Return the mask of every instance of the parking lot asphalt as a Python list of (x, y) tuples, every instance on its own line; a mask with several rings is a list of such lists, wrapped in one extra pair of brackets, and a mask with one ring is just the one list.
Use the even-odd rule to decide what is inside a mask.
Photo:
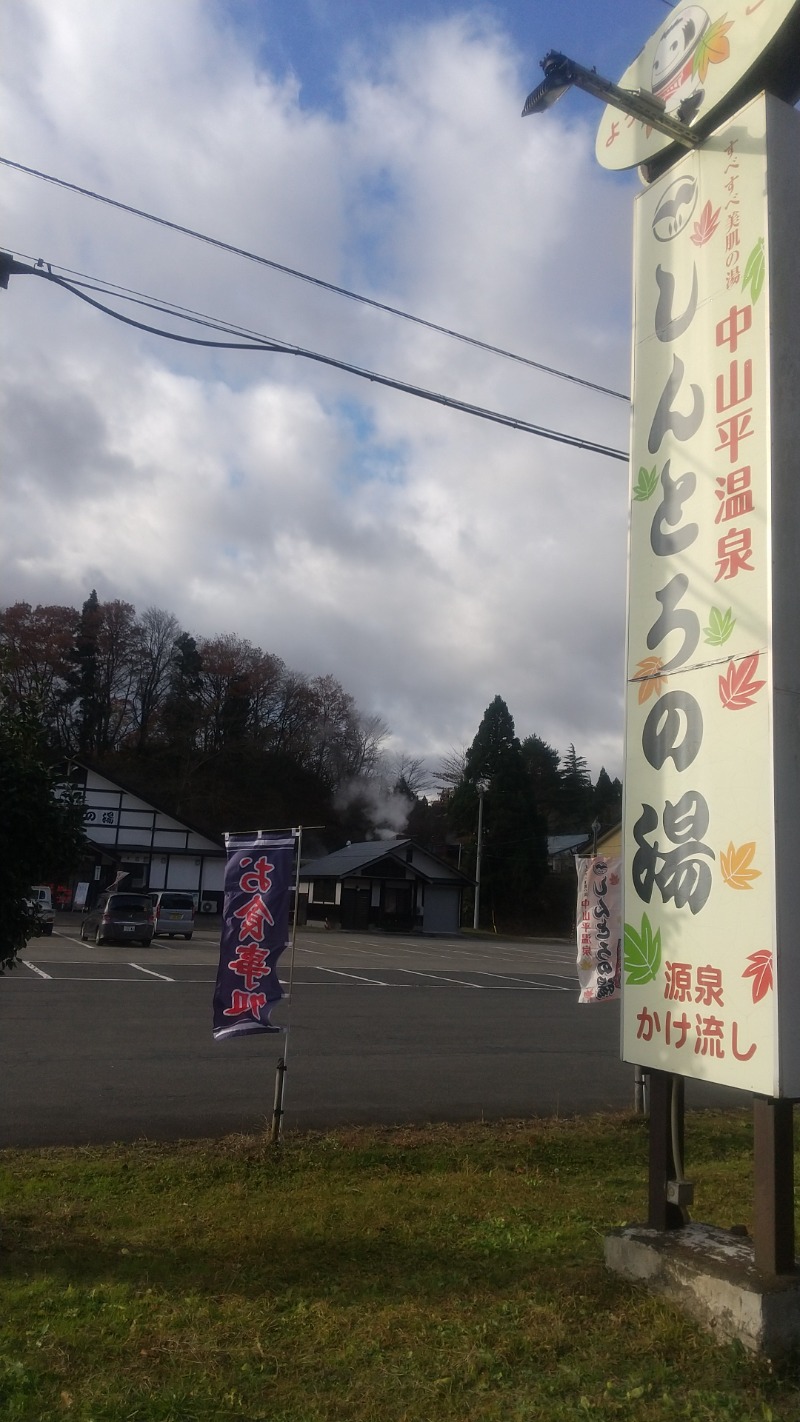
[[(273, 1010), (273, 1021), (285, 1030), (216, 1043), (211, 1035), (211, 1006), (219, 952), (219, 923), (201, 924), (191, 940), (158, 938), (150, 947), (82, 944), (79, 916), (59, 915), (54, 936), (31, 940), (18, 966), (0, 982), (5, 1089), (0, 1110), (0, 1145), (34, 1146), (149, 1138), (172, 1139), (263, 1129), (270, 1121), (277, 1062), (286, 1060), (285, 1127), (324, 1128), (341, 1124), (480, 1119), (630, 1109), (633, 1099), (633, 1068), (619, 1060), (619, 1005), (579, 1005), (573, 945), (562, 940), (526, 941), (464, 937), (439, 938), (300, 929), (294, 953), (281, 957), (279, 973), (290, 995)], [(712, 1087), (689, 1087), (688, 1105), (730, 1104), (739, 1094)]]

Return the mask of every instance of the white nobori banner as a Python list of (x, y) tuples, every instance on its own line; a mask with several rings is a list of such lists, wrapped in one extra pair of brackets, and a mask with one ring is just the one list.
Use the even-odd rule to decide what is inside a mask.
[(577, 962), (581, 1003), (604, 1002), (616, 999), (620, 993), (620, 964), (622, 888), (621, 858), (596, 855), (576, 859), (578, 878), (577, 919)]

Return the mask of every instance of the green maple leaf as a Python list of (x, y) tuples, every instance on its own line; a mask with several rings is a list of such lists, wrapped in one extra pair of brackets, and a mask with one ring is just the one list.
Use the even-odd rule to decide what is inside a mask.
[(704, 628), (705, 641), (713, 646), (722, 646), (731, 635), (736, 624), (736, 620), (733, 616), (730, 608), (723, 613), (720, 609), (712, 606), (709, 616), (709, 625)]
[(640, 466), (638, 480), (633, 490), (633, 498), (637, 501), (644, 501), (650, 498), (656, 487), (658, 482), (656, 466), (649, 470)]
[(762, 236), (758, 241), (749, 256), (745, 267), (742, 286), (745, 291), (750, 286), (753, 302), (757, 301), (763, 287), (766, 271), (764, 247), (764, 240)]
[(659, 928), (654, 934), (647, 915), (643, 914), (639, 932), (631, 925), (626, 923), (624, 935), (624, 966), (626, 974), (626, 985), (643, 985), (654, 980), (659, 970), (661, 961), (661, 936)]

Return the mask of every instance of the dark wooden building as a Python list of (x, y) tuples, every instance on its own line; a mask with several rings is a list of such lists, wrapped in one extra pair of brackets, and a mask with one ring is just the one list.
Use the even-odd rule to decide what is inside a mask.
[(326, 856), (303, 864), (300, 870), (300, 884), (307, 886), (307, 920), (350, 930), (376, 929), (437, 934), (451, 934), (460, 931), (462, 893), (473, 881), (408, 838), (350, 844)]

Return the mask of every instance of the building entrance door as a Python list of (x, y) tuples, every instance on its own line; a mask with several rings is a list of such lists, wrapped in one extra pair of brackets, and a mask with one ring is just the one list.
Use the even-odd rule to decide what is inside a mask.
[(343, 885), (341, 895), (341, 911), (340, 916), (341, 928), (353, 931), (363, 931), (369, 927), (371, 896), (371, 888), (368, 884), (355, 886)]

